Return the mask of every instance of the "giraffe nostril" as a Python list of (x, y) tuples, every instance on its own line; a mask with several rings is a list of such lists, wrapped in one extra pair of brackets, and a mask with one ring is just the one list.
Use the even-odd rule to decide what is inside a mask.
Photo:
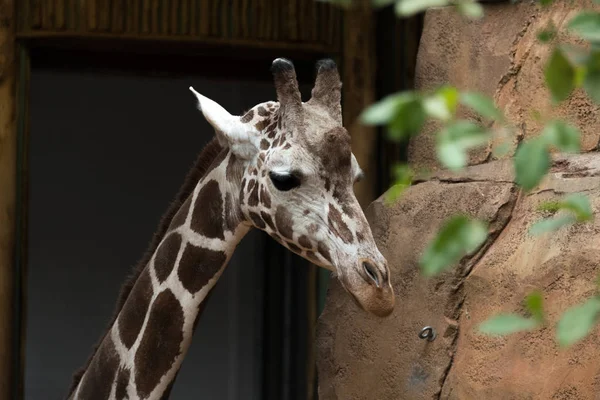
[(380, 287), (380, 283), (381, 281), (379, 272), (375, 266), (374, 266), (370, 263), (366, 261), (365, 260), (362, 264), (364, 270), (367, 276), (374, 282), (377, 287)]

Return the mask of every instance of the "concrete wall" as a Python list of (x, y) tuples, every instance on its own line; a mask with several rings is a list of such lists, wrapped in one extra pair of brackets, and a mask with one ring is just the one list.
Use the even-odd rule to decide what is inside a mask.
[[(497, 104), (522, 129), (516, 141), (539, 134), (541, 125), (530, 112), (534, 109), (544, 114), (565, 118), (583, 130), (583, 155), (556, 155), (550, 175), (533, 193), (524, 196), (513, 183), (512, 161), (493, 158), (490, 147), (472, 152), (468, 169), (452, 174), (440, 169), (435, 160), (433, 125), (428, 125), (423, 135), (411, 142), (409, 155), (412, 166), (433, 168), (432, 177), (411, 187), (397, 203), (389, 207), (381, 197), (366, 210), (379, 247), (390, 263), (398, 307), (388, 319), (378, 319), (359, 310), (337, 282), (331, 282), (325, 309), (319, 320), (318, 337), (319, 394), (321, 399), (512, 399), (599, 399), (600, 377), (598, 330), (568, 350), (559, 348), (554, 338), (555, 325), (563, 311), (593, 295), (600, 266), (600, 217), (590, 224), (565, 228), (554, 234), (531, 238), (527, 231), (543, 214), (535, 210), (539, 203), (581, 191), (590, 197), (596, 215), (600, 210), (600, 121), (597, 107), (581, 92), (575, 92), (563, 105), (552, 111), (541, 71), (549, 55), (549, 47), (536, 43), (536, 34), (551, 21), (563, 32), (567, 21), (582, 5), (591, 6), (591, 1), (558, 2), (544, 11), (533, 2), (486, 5), (486, 16), (482, 21), (468, 22), (446, 7), (428, 11), (419, 51), (416, 82), (420, 89), (447, 83), (493, 96)], [(418, 256), (446, 218), (460, 211), (490, 222), (490, 238), (478, 253), (462, 261), (458, 267), (430, 280), (418, 272)], [(550, 328), (498, 338), (484, 336), (476, 332), (476, 325), (498, 312), (522, 312), (522, 300), (534, 287), (543, 290)], [(420, 329), (432, 325), (439, 335), (432, 343), (418, 338)], [(560, 36), (561, 40), (574, 43), (577, 39)]]

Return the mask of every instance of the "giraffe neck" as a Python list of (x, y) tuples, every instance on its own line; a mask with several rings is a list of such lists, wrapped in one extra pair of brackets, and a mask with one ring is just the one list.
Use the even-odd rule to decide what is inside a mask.
[(242, 176), (232, 154), (224, 150), (173, 218), (168, 230), (150, 260), (137, 279), (123, 307), (98, 348), (73, 395), (72, 399), (166, 399), (190, 344), (195, 326), (209, 294), (217, 282), (240, 240), (250, 230), (250, 225), (242, 222), (238, 212), (239, 184), (235, 183)]

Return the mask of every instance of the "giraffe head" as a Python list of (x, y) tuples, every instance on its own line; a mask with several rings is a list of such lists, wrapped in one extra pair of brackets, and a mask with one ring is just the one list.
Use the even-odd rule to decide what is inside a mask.
[(258, 104), (242, 116), (232, 115), (217, 103), (191, 89), (198, 99), (198, 106), (207, 120), (215, 129), (221, 145), (229, 148), (231, 153), (228, 165), (227, 184), (236, 197), (230, 203), (245, 222), (265, 231), (281, 244), (310, 261), (335, 273), (343, 286), (363, 309), (379, 316), (387, 316), (393, 311), (395, 298), (390, 281), (390, 272), (386, 261), (376, 246), (369, 225), (353, 191), (353, 184), (362, 177), (362, 172), (351, 150), (350, 136), (342, 124), (341, 99), (341, 82), (335, 63), (331, 60), (323, 60), (317, 63), (317, 75), (311, 98), (308, 102), (302, 102), (294, 67), (289, 60), (279, 58), (273, 62), (272, 69), (278, 101)]

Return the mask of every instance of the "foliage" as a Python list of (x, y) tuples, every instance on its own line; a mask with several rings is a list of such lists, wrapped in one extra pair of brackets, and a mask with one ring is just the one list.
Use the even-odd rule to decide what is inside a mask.
[[(457, 88), (447, 85), (430, 91), (405, 91), (388, 96), (366, 108), (359, 118), (363, 124), (384, 127), (388, 140), (403, 141), (417, 135), (428, 121), (435, 121), (439, 129), (436, 133), (436, 149), (437, 159), (443, 167), (453, 170), (463, 169), (468, 163), (469, 150), (495, 142), (493, 150), (495, 157), (509, 152), (511, 143), (519, 142), (515, 135), (516, 129), (489, 97), (477, 92), (461, 92)], [(543, 70), (543, 75), (553, 106), (558, 106), (569, 97), (574, 90), (580, 88), (594, 101), (600, 104), (600, 12), (581, 10), (567, 23), (567, 30), (592, 45), (576, 47), (556, 43), (558, 30), (552, 23), (536, 34), (541, 45), (552, 46), (550, 55)], [(580, 152), (580, 131), (562, 119), (547, 120), (539, 135), (518, 143), (512, 158), (516, 184), (526, 193), (538, 187), (548, 173), (552, 164), (551, 151), (574, 153)], [(457, 263), (465, 256), (473, 253), (487, 240), (488, 230), (485, 222), (463, 215), (456, 215), (445, 221), (420, 258), (421, 273), (429, 277), (446, 270)], [(542, 204), (539, 209), (559, 215), (539, 220), (530, 227), (530, 234), (535, 235), (552, 232), (569, 225), (593, 220), (593, 212), (588, 198), (581, 194), (572, 194), (559, 201)], [(541, 292), (537, 291), (527, 296), (523, 304), (530, 316), (511, 314), (496, 315), (479, 325), (480, 332), (492, 335), (504, 335), (533, 329), (546, 325)], [(595, 296), (583, 304), (575, 306), (564, 313), (556, 327), (557, 339), (561, 345), (568, 346), (583, 338), (595, 326), (600, 309), (600, 297)], [(374, 7), (393, 6), (396, 15), (400, 17), (415, 15), (431, 7), (452, 6), (466, 18), (477, 19), (483, 17), (483, 8), (475, 0), (370, 0)], [(404, 164), (394, 167), (395, 183), (389, 192), (388, 201), (394, 201), (411, 185), (413, 174), (409, 166)], [(462, 107), (469, 109), (491, 128), (457, 117), (457, 110)], [(328, 0), (332, 2), (352, 6), (352, 0)], [(540, 0), (540, 6), (546, 7), (552, 4), (552, 0)], [(543, 121), (543, 116), (533, 110), (538, 119)]]
[(470, 218), (464, 215), (456, 215), (444, 223), (441, 229), (435, 238), (426, 249), (421, 258), (420, 262), (423, 267), (422, 272), (427, 276), (432, 276), (441, 272), (447, 268), (452, 264), (456, 263), (465, 255), (473, 254), (485, 241), (487, 237), (487, 224), (481, 221)]

